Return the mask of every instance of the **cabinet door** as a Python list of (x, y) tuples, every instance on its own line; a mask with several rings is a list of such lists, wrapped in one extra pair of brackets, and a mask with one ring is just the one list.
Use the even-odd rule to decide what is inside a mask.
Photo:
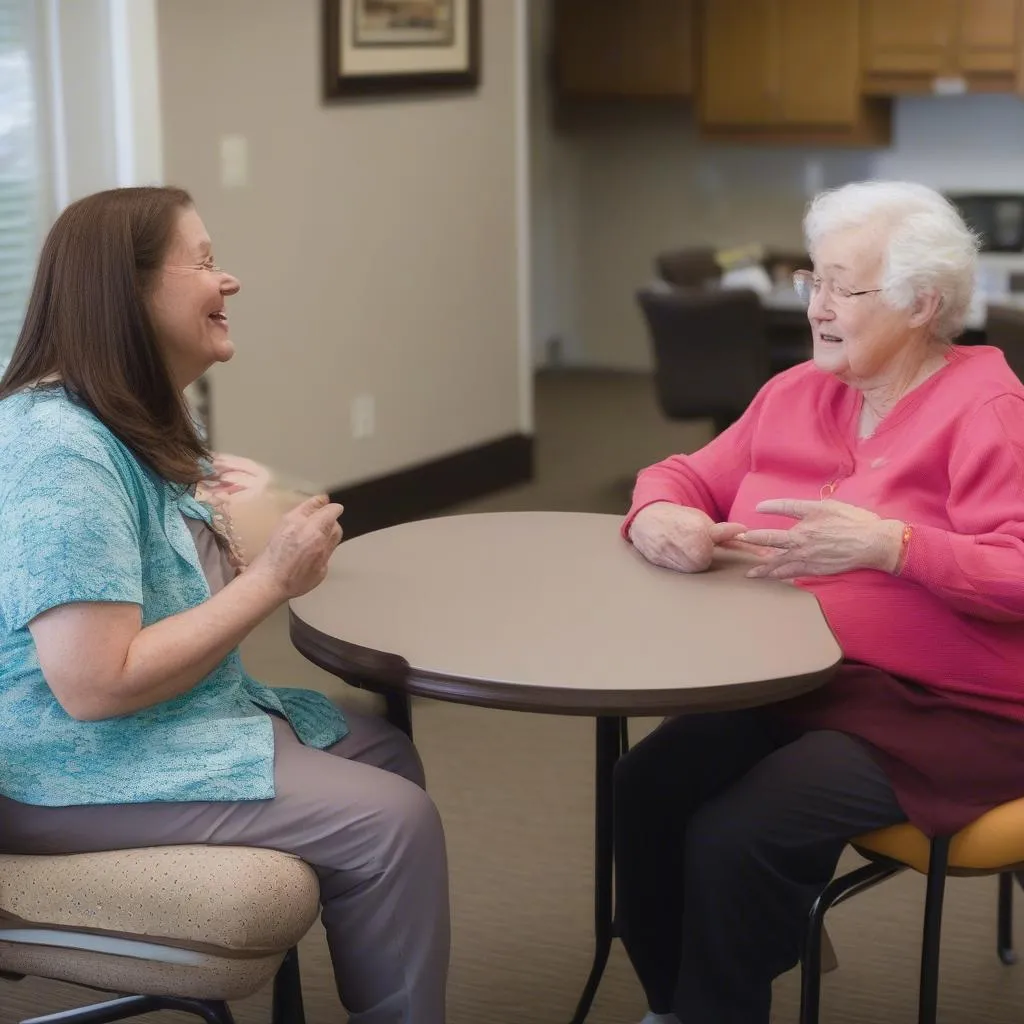
[(863, 0), (863, 36), (864, 70), (869, 73), (892, 74), (941, 75), (951, 72), (953, 59), (953, 46), (959, 0)]
[(621, 11), (612, 3), (601, 0), (557, 0), (554, 9), (554, 54), (557, 83), (561, 92), (575, 94), (615, 94), (622, 87), (624, 58), (621, 43)]
[(616, 97), (644, 96), (666, 98), (690, 96), (693, 90), (693, 0), (583, 0), (557, 0), (555, 7), (555, 61), (557, 82), (561, 92), (568, 95)]
[(779, 116), (784, 123), (796, 125), (851, 125), (857, 120), (860, 109), (860, 65), (859, 60), (860, 8), (857, 0), (780, 0), (780, 79)]
[(957, 70), (967, 74), (1013, 73), (1017, 70), (1021, 48), (1021, 0), (960, 0), (958, 21)]
[(768, 124), (777, 120), (779, 88), (778, 13), (776, 0), (705, 0), (702, 6), (703, 28), (701, 91), (701, 113), (704, 124), (719, 126)]
[(694, 6), (692, 0), (633, 0), (629, 3), (614, 0), (628, 12), (623, 34), (624, 45), (630, 56), (627, 64), (631, 95), (663, 97), (691, 96), (694, 90)]

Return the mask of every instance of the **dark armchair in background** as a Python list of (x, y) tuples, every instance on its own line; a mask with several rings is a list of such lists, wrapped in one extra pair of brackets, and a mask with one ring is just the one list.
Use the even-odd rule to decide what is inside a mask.
[(654, 260), (657, 277), (669, 284), (679, 287), (701, 287), (719, 280), (722, 271), (715, 259), (715, 249), (710, 246), (694, 246), (667, 251), (657, 255)]
[[(716, 249), (711, 246), (690, 246), (661, 252), (654, 257), (654, 266), (658, 278), (676, 287), (700, 287), (719, 281), (723, 270), (716, 260)], [(760, 262), (773, 282), (788, 286), (794, 270), (813, 268), (810, 257), (805, 251), (766, 247)]]
[(809, 255), (803, 250), (789, 250), (778, 248), (770, 247), (765, 250), (763, 264), (774, 281), (784, 284), (789, 285), (794, 272), (798, 270), (813, 270), (813, 263)]
[(666, 417), (677, 419), (711, 418), (718, 433), (739, 417), (771, 374), (763, 308), (757, 294), (747, 290), (655, 287), (639, 289), (636, 298), (646, 320), (653, 349), (655, 388), (659, 404)]

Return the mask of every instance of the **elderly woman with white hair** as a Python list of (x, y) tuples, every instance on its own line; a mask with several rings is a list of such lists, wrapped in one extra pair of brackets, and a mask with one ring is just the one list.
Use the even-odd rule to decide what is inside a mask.
[(674, 456), (640, 472), (623, 534), (649, 561), (683, 573), (707, 569), (716, 545), (744, 546), (757, 554), (750, 577), (788, 580), (816, 595), (846, 660), (828, 685), (809, 695), (765, 708), (677, 718), (666, 722), (625, 756), (617, 768), (615, 816), (619, 929), (650, 1004), (649, 1019), (694, 1024), (768, 1024), (772, 979), (796, 964), (809, 907), (832, 876), (845, 843), (860, 834), (909, 819), (929, 835), (951, 834), (999, 803), (1024, 796), (1024, 388), (994, 347), (957, 347), (974, 281), (977, 241), (948, 202), (927, 187), (902, 182), (864, 182), (820, 194), (809, 207), (804, 226), (814, 270), (796, 274), (813, 333), (813, 358), (766, 383), (740, 420), (695, 454)]

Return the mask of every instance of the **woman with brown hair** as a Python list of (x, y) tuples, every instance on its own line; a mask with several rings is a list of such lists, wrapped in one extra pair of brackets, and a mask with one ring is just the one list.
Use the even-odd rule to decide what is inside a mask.
[(60, 215), (44, 245), (23, 329), (0, 387), (0, 706), (0, 812), (5, 850), (23, 853), (67, 853), (184, 843), (248, 845), (290, 851), (316, 868), (339, 994), (354, 1023), (443, 1022), (449, 938), (446, 854), (441, 822), (423, 787), (422, 765), (408, 738), (382, 720), (342, 713), (319, 693), (261, 686), (243, 670), (237, 645), (272, 610), (321, 583), (340, 536), (340, 506), (311, 498), (284, 517), (259, 555), (245, 568), (226, 517), (194, 497), (210, 461), (181, 392), (211, 366), (233, 356), (225, 305), (240, 283), (215, 264), (208, 234), (186, 191), (172, 188), (128, 188), (99, 193), (73, 203)]

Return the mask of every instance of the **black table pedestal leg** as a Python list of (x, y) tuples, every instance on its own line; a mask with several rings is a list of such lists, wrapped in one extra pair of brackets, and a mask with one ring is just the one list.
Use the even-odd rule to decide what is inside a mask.
[(346, 672), (342, 678), (348, 685), (373, 692), (379, 693), (385, 698), (385, 719), (412, 739), (411, 701), (408, 694), (399, 690), (383, 688), (375, 681), (352, 672)]
[(411, 705), (408, 694), (391, 691), (385, 695), (386, 703), (386, 719), (412, 739)]
[[(589, 1012), (608, 960), (614, 933), (613, 870), (613, 775), (616, 762), (628, 749), (628, 720), (620, 716), (605, 716), (596, 718), (595, 797), (595, 893), (594, 897), (595, 947), (591, 970), (570, 1024), (583, 1024)], [(408, 694), (391, 691), (385, 694), (387, 719), (412, 738), (411, 708)], [(349, 678), (349, 682), (359, 686), (359, 680)]]
[(595, 950), (591, 970), (570, 1024), (582, 1024), (589, 1012), (607, 962), (614, 934), (613, 913), (613, 775), (616, 762), (627, 749), (627, 720), (619, 716), (597, 717), (596, 725), (595, 802)]

